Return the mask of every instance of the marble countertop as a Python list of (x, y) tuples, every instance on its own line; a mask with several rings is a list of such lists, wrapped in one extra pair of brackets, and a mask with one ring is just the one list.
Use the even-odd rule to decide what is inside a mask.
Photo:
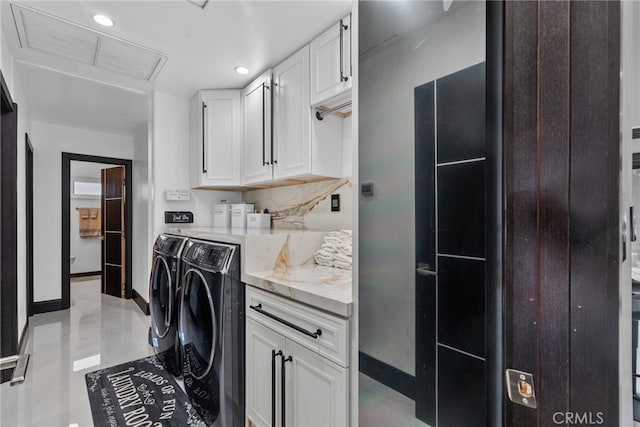
[(250, 272), (246, 274), (248, 284), (293, 300), (307, 304), (344, 317), (351, 317), (353, 308), (352, 289), (352, 271), (310, 264), (257, 272)]
[(196, 227), (195, 226), (169, 226), (164, 229), (166, 233), (184, 236), (228, 243), (236, 243), (240, 244), (244, 242), (247, 236), (257, 236), (280, 235), (299, 233), (304, 233), (308, 230), (269, 229), (245, 228), (227, 228), (205, 227)]
[(200, 239), (240, 245), (241, 259), (241, 280), (245, 283), (305, 304), (345, 317), (352, 316), (352, 271), (320, 266), (313, 263), (313, 255), (323, 242), (327, 232), (323, 231), (279, 229), (237, 229), (185, 226), (167, 226), (164, 232)]

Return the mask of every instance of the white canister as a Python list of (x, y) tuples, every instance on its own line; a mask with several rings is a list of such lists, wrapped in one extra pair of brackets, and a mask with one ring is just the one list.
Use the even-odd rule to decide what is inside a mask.
[(269, 214), (257, 213), (259, 214), (252, 213), (247, 214), (247, 228), (269, 229), (271, 225), (271, 215)]
[(251, 203), (243, 203), (241, 204), (233, 204), (231, 212), (231, 226), (234, 228), (246, 228), (247, 222), (247, 214), (255, 212), (255, 204)]
[(213, 227), (227, 228), (231, 226), (231, 204), (214, 204), (213, 219)]

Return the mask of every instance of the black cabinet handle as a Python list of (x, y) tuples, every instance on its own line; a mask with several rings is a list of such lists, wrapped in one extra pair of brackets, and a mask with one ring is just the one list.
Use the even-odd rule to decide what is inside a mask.
[(271, 112), (270, 119), (270, 145), (271, 155), (270, 165), (277, 164), (277, 159), (275, 159), (274, 142), (274, 125), (273, 127), (275, 113), (274, 102), (276, 94), (275, 87), (279, 86), (277, 82), (273, 81), (273, 76), (271, 84), (274, 88), (273, 92), (270, 93), (271, 96), (270, 101)]
[(270, 164), (266, 160), (265, 150), (266, 150), (265, 146), (266, 142), (265, 138), (266, 138), (265, 130), (266, 118), (266, 96), (265, 92), (266, 86), (263, 82), (262, 87), (262, 161), (264, 166)]
[(283, 354), (281, 361), (281, 380), (282, 384), (281, 389), (281, 403), (282, 411), (281, 415), (282, 421), (281, 423), (282, 427), (285, 427), (286, 421), (286, 371), (285, 366), (286, 362), (289, 362), (293, 360), (291, 356), (285, 358)]
[(272, 427), (275, 427), (276, 423), (276, 387), (275, 383), (276, 379), (276, 363), (275, 359), (279, 356), (283, 356), (282, 351), (275, 352), (275, 348), (272, 352), (272, 410)]
[(203, 174), (207, 173), (206, 167), (205, 146), (205, 114), (206, 116), (205, 110), (207, 107), (205, 102), (202, 102), (202, 172)]
[(343, 43), (343, 30), (349, 29), (347, 28), (349, 27), (343, 24), (343, 20), (341, 19), (339, 24), (340, 26), (340, 33), (339, 31), (340, 41), (339, 39), (340, 47), (339, 51), (340, 53), (340, 82), (347, 81), (348, 77), (344, 75), (344, 55), (343, 48), (344, 50)]
[[(353, 75), (352, 68), (352, 39), (353, 27), (349, 31), (349, 75), (351, 76)], [(350, 25), (352, 26), (352, 15), (350, 12), (349, 19)]]
[(254, 306), (250, 306), (250, 308), (264, 315), (285, 325), (315, 339), (322, 335), (321, 329), (317, 329), (315, 332), (311, 332), (286, 320), (279, 317), (262, 309), (262, 305), (260, 304)]

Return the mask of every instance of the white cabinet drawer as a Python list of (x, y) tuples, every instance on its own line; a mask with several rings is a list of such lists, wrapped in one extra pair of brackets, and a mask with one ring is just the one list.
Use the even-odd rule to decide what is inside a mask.
[(349, 320), (316, 309), (252, 287), (247, 287), (246, 298), (246, 312), (248, 317), (278, 332), (301, 345), (314, 351), (343, 367), (349, 367), (349, 344), (348, 340), (349, 326)]

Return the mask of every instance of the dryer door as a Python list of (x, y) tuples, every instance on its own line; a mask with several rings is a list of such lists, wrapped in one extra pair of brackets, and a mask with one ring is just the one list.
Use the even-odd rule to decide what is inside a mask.
[(154, 260), (150, 286), (150, 310), (153, 322), (154, 333), (160, 338), (164, 338), (170, 329), (171, 323), (174, 299), (173, 292), (173, 285), (169, 267), (164, 257), (157, 255)]
[(180, 328), (180, 339), (183, 349), (184, 367), (187, 372), (197, 379), (203, 379), (210, 371), (212, 367), (217, 343), (217, 318), (214, 303), (210, 289), (203, 274), (199, 270), (191, 268), (185, 273), (184, 286), (184, 291), (181, 305)]

